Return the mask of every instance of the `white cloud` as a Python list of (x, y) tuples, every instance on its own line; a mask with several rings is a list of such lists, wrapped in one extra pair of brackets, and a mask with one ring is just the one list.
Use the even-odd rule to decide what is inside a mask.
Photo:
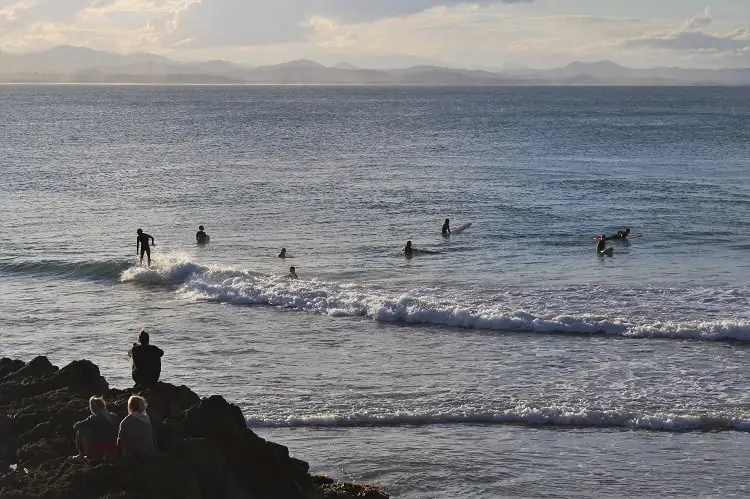
[(704, 12), (698, 14), (689, 19), (676, 30), (666, 33), (659, 33), (625, 40), (622, 45), (627, 48), (641, 48), (674, 52), (680, 54), (693, 56), (697, 53), (722, 54), (729, 56), (745, 55), (750, 54), (750, 40), (744, 27), (739, 27), (728, 33), (708, 33), (703, 30), (710, 26), (714, 20), (708, 7)]
[(716, 19), (708, 8), (687, 20), (597, 15), (540, 15), (545, 4), (542, 0), (482, 0), (470, 3), (459, 0), (7, 0), (0, 0), (0, 50), (18, 51), (37, 50), (62, 43), (116, 51), (152, 51), (182, 58), (220, 58), (255, 63), (271, 63), (306, 57), (328, 62), (346, 60), (366, 66), (370, 61), (425, 61), (472, 67), (496, 68), (508, 62), (542, 66), (561, 65), (575, 59), (589, 60), (610, 59), (629, 65), (674, 64), (687, 60), (698, 65), (740, 64), (750, 51), (747, 33), (739, 24)]

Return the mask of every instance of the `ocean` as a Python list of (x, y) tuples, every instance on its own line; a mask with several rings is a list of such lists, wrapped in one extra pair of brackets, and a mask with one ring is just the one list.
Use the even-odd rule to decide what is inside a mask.
[[(750, 440), (750, 218), (750, 93), (740, 88), (417, 88), (260, 86), (61, 86), (7, 85), (0, 87), (0, 166), (3, 249), (0, 259), (0, 356), (25, 359), (45, 354), (58, 366), (83, 357), (97, 363), (113, 387), (131, 386), (127, 351), (143, 326), (164, 352), (162, 380), (191, 387), (201, 395), (220, 394), (241, 407), (252, 430), (284, 445), (318, 472), (349, 480), (378, 483), (399, 498), (600, 497), (748, 497), (750, 478), (747, 451)], [(628, 227), (639, 237), (611, 242), (613, 257), (597, 256), (595, 236)], [(137, 266), (136, 228), (154, 236), (153, 267)], [(454, 228), (472, 222), (466, 231), (443, 239), (439, 230), (446, 217)], [(197, 248), (194, 232), (204, 224), (212, 243)], [(405, 241), (432, 253), (403, 258)], [(290, 265), (297, 267), (298, 282), (285, 278)], [(284, 246), (291, 258), (275, 257)]]

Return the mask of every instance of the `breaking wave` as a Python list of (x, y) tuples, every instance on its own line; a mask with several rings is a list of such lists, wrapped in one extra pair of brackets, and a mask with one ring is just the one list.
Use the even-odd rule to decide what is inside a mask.
[(675, 414), (667, 412), (641, 413), (624, 410), (611, 410), (558, 406), (540, 407), (521, 404), (494, 411), (440, 412), (354, 413), (346, 414), (340, 413), (299, 415), (275, 418), (247, 418), (248, 427), (259, 428), (300, 427), (336, 427), (340, 428), (357, 427), (415, 426), (438, 425), (515, 425), (581, 428), (618, 428), (636, 430), (679, 432), (710, 431), (731, 431), (750, 432), (750, 414), (737, 415), (718, 413), (692, 414)]

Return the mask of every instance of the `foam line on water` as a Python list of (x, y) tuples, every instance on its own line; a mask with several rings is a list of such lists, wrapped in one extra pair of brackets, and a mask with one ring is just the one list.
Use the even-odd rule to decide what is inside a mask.
[[(175, 286), (180, 297), (190, 300), (210, 301), (240, 305), (263, 305), (340, 317), (365, 317), (380, 322), (396, 322), (484, 330), (558, 334), (604, 334), (635, 338), (666, 338), (714, 341), (731, 341), (750, 342), (750, 322), (741, 317), (713, 320), (688, 320), (675, 317), (656, 319), (642, 314), (636, 317), (623, 316), (627, 311), (608, 310), (601, 303), (597, 312), (538, 311), (523, 300), (534, 294), (512, 293), (488, 298), (477, 295), (428, 288), (396, 291), (363, 284), (341, 283), (312, 280), (291, 281), (283, 276), (270, 276), (244, 269), (215, 266), (202, 266), (178, 255), (163, 259), (152, 267), (132, 267), (122, 272), (121, 281)], [(691, 300), (722, 301), (731, 305), (747, 303), (747, 292), (743, 290), (689, 290)], [(671, 295), (671, 290), (645, 290), (623, 289), (620, 294), (628, 300), (662, 300)], [(586, 303), (592, 291), (584, 287), (558, 291), (570, 295), (568, 300)], [(596, 295), (602, 295), (601, 290), (595, 290)]]
[(614, 409), (610, 410), (559, 406), (539, 407), (521, 404), (496, 411), (417, 412), (371, 413), (366, 412), (340, 413), (323, 413), (282, 417), (249, 417), (246, 422), (250, 428), (306, 427), (317, 428), (332, 428), (447, 425), (515, 425), (590, 428), (618, 428), (638, 430), (677, 432), (712, 431), (729, 431), (750, 432), (750, 414), (727, 414), (717, 413), (695, 414), (676, 414), (668, 412), (640, 413)]

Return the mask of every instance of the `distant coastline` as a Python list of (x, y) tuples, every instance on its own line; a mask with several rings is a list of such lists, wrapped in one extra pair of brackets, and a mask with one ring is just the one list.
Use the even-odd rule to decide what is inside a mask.
[(560, 68), (550, 69), (511, 68), (497, 72), (426, 65), (394, 69), (364, 69), (348, 65), (326, 66), (310, 60), (299, 60), (270, 66), (250, 67), (224, 61), (180, 62), (155, 54), (120, 54), (62, 45), (42, 52), (22, 54), (0, 53), (0, 84), (135, 84), (174, 85), (310, 85), (353, 86), (475, 86), (479, 87), (580, 86), (750, 86), (750, 68), (726, 69), (690, 69), (671, 67), (640, 69), (623, 67), (610, 61), (588, 62), (577, 61)]

